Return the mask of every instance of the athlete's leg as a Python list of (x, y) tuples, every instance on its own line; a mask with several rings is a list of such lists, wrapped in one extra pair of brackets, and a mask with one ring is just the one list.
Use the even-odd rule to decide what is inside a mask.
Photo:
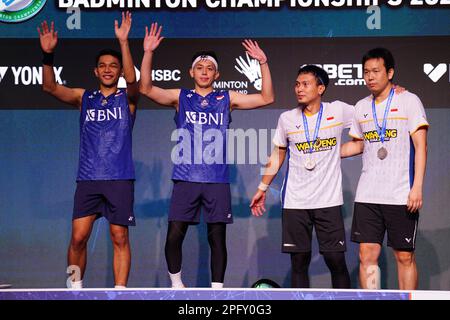
[(216, 288), (223, 286), (224, 278), (226, 269), (227, 261), (226, 234), (226, 223), (207, 223), (208, 236), (208, 240), (211, 250), (211, 264), (212, 282)]
[(309, 288), (310, 286), (308, 271), (311, 259), (311, 252), (299, 252), (295, 253), (290, 253), (291, 257), (291, 288)]
[(399, 287), (400, 290), (416, 290), (418, 282), (418, 275), (417, 268), (414, 251), (406, 251), (394, 250), (394, 254), (396, 259), (397, 264)]
[(182, 246), (189, 224), (188, 222), (180, 221), (169, 221), (165, 247), (165, 255), (169, 273), (171, 278), (172, 283), (172, 287), (184, 287), (184, 286), (181, 280), (182, 252)]
[[(94, 222), (96, 218), (95, 214), (84, 217), (75, 219), (72, 222), (72, 232), (71, 239), (68, 251), (68, 266), (77, 266), (79, 269), (80, 279), (72, 279), (72, 281), (79, 281), (83, 279), (87, 261), (87, 244), (92, 228)], [(77, 274), (77, 271), (74, 272)]]
[(129, 241), (129, 237), (128, 226), (124, 226), (120, 225), (110, 224), (110, 233), (113, 246), (114, 255), (113, 256), (113, 268), (114, 274), (115, 286), (126, 286), (127, 284), (130, 269), (131, 261), (131, 253)]
[(378, 280), (374, 284), (373, 280), (380, 278), (379, 277), (378, 259), (381, 252), (381, 245), (377, 243), (360, 243), (359, 254), (360, 264), (359, 271), (360, 287), (364, 289), (380, 289), (380, 284)]
[(344, 252), (324, 252), (323, 255), (326, 263), (331, 273), (332, 280), (332, 284), (333, 288), (340, 288), (345, 289), (351, 287), (350, 278), (345, 259), (345, 255)]

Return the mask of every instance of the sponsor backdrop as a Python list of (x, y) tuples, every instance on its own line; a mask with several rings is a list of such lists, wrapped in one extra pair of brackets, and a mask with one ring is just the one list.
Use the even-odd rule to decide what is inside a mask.
[[(431, 126), (429, 133), (429, 161), (417, 241), (417, 259), (420, 272), (419, 289), (450, 290), (450, 260), (447, 245), (450, 241), (450, 214), (447, 203), (450, 192), (450, 150), (448, 143), (450, 116), (450, 30), (448, 26), (450, 11), (445, 1), (406, 1), (400, 6), (365, 7), (354, 4), (341, 7), (314, 6), (315, 1), (222, 1), (224, 7), (212, 8), (213, 1), (182, 1), (176, 6), (177, 1), (147, 1), (152, 7), (133, 11), (133, 29), (130, 42), (137, 70), (141, 66), (143, 26), (154, 20), (163, 23), (166, 37), (155, 56), (153, 79), (161, 88), (192, 87), (188, 72), (191, 56), (196, 50), (211, 49), (218, 51), (221, 75), (214, 87), (254, 94), (259, 89), (260, 76), (240, 44), (243, 38), (256, 38), (268, 55), (276, 93), (276, 103), (261, 110), (233, 112), (232, 128), (245, 130), (244, 164), (232, 164), (231, 171), (234, 223), (228, 227), (228, 265), (225, 287), (247, 287), (260, 278), (269, 278), (286, 287), (290, 284), (290, 257), (281, 253), (281, 225), (279, 195), (285, 168), (280, 173), (272, 185), (268, 197), (268, 213), (262, 218), (251, 217), (248, 204), (259, 182), (261, 165), (270, 149), (270, 133), (265, 135), (267, 129), (275, 129), (279, 113), (295, 106), (293, 87), (297, 69), (304, 64), (319, 64), (329, 72), (331, 80), (325, 99), (354, 103), (368, 94), (362, 79), (361, 55), (374, 46), (385, 46), (393, 51), (397, 64), (395, 82), (418, 95), (424, 103)], [(103, 47), (117, 47), (112, 27), (114, 19), (119, 18), (119, 8), (105, 10), (85, 9), (57, 9), (58, 1), (38, 1), (0, 0), (0, 70), (0, 283), (9, 283), (18, 288), (64, 287), (66, 282), (66, 251), (70, 236), (72, 206), (78, 157), (78, 112), (43, 93), (40, 86), (42, 80), (41, 59), (36, 27), (42, 19), (55, 20), (60, 38), (55, 60), (56, 81), (71, 87), (96, 88), (96, 82), (92, 70), (96, 52)], [(170, 178), (172, 166), (170, 156), (175, 143), (171, 139), (174, 112), (143, 98), (140, 103), (134, 133), (134, 156), (137, 176), (135, 210), (138, 225), (130, 230), (133, 256), (129, 287), (165, 287), (169, 285), (163, 249), (167, 227), (167, 214), (172, 185)], [(88, 247), (88, 264), (85, 280), (86, 287), (113, 287), (112, 252), (106, 220), (99, 220), (95, 224)], [(209, 283), (209, 251), (205, 225), (190, 227), (184, 246), (183, 272), (187, 286), (207, 287)], [(347, 260), (354, 288), (358, 286), (358, 246), (349, 242), (353, 200), (361, 168), (360, 157), (343, 160), (344, 214), (348, 245)], [(314, 241), (310, 272), (312, 287), (331, 287), (331, 280)], [(398, 288), (395, 262), (390, 249), (384, 248), (380, 260), (383, 288)], [(181, 4), (196, 2), (196, 7)]]

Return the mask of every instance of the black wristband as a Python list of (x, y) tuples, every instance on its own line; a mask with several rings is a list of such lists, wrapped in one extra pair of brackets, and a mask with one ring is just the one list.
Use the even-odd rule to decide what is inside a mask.
[(41, 52), (43, 52), (43, 56), (42, 63), (45, 65), (53, 66), (54, 62), (54, 54), (53, 52), (49, 53), (44, 51)]

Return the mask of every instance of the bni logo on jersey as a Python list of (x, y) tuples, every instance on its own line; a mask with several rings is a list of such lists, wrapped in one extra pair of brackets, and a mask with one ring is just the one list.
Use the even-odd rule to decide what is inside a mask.
[(0, 22), (15, 23), (26, 21), (36, 15), (44, 6), (47, 0), (0, 0)]

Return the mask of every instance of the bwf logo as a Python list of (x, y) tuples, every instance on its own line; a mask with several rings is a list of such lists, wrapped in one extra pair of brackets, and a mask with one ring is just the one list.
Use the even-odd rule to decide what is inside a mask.
[(447, 64), (445, 63), (441, 63), (436, 66), (436, 67), (429, 63), (425, 63), (423, 66), (423, 70), (426, 75), (435, 83), (442, 78), (442, 77), (447, 71)]

